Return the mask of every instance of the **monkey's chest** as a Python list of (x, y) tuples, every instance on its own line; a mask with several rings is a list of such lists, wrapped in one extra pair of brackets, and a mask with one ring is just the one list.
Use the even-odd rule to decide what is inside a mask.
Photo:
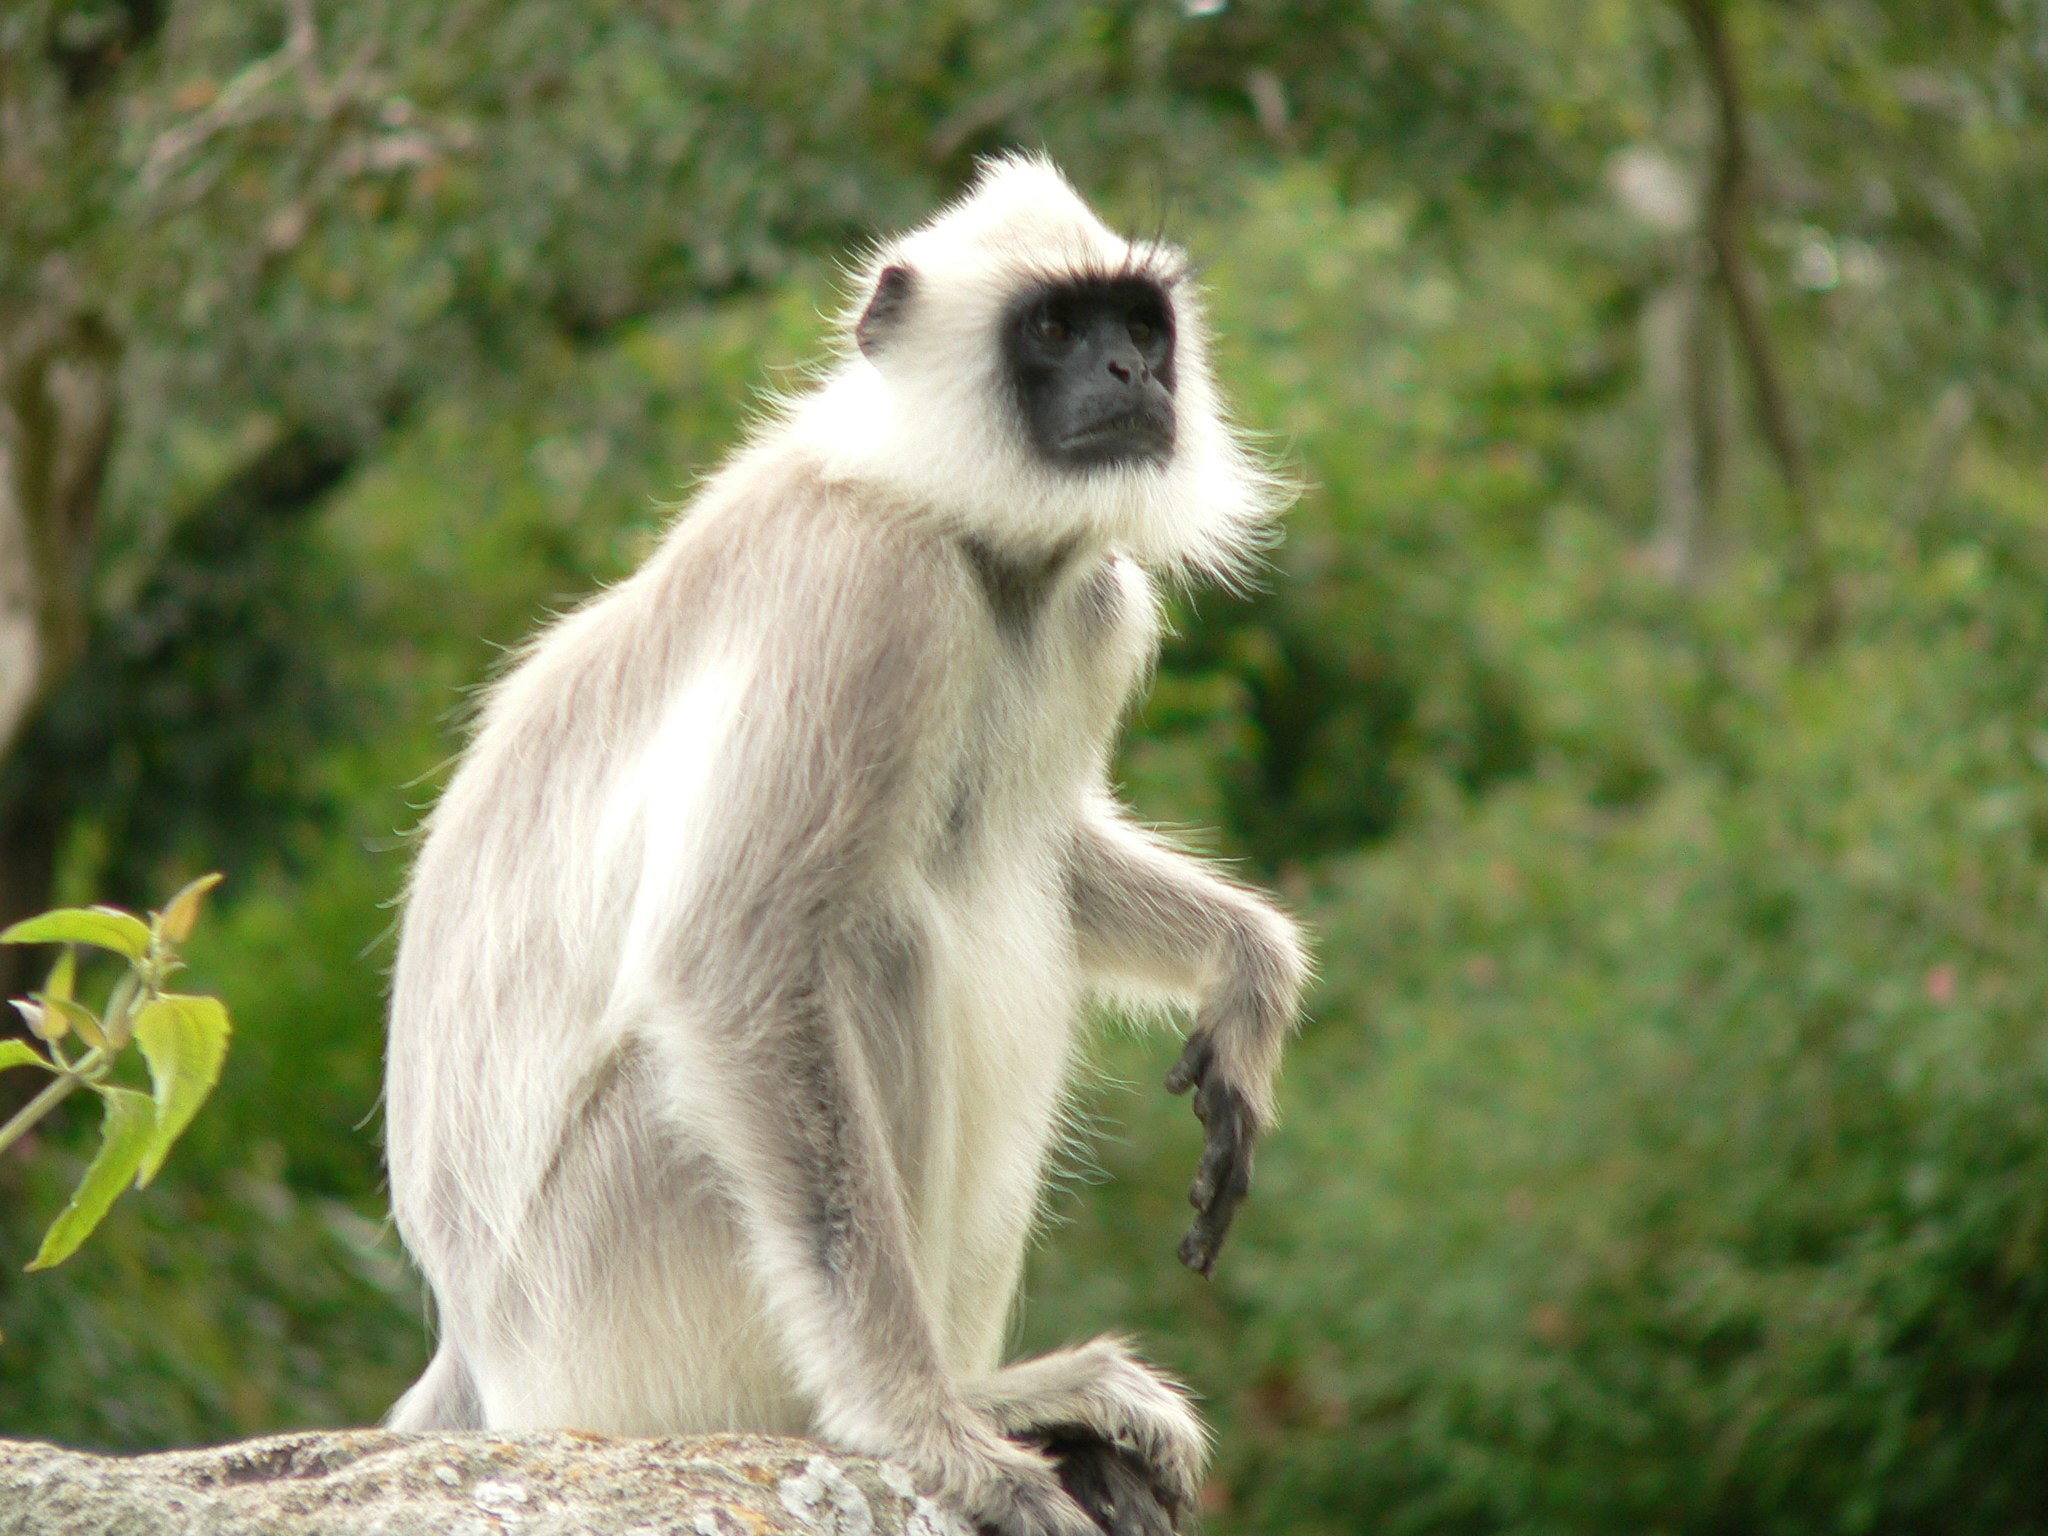
[(931, 770), (938, 797), (926, 863), (936, 879), (980, 893), (984, 905), (998, 910), (1018, 898), (1012, 871), (1021, 859), (1058, 856), (1056, 845), (1104, 773), (1104, 765), (1145, 658), (1136, 647), (1119, 645), (1110, 654), (1092, 653), (1076, 646), (1034, 658), (997, 657), (964, 693), (958, 735), (944, 745)]
[(922, 924), (929, 960), (923, 1017), (909, 1062), (881, 1091), (893, 1100), (899, 1166), (912, 1210), (921, 1279), (940, 1319), (949, 1360), (959, 1369), (990, 1370), (996, 1362), (1055, 1133), (1081, 993), (1056, 870), (1027, 858), (1004, 878), (983, 878), (972, 889), (933, 893)]
[(1153, 644), (1149, 590), (1130, 561), (1107, 560), (1074, 575), (1024, 622), (1011, 614), (990, 631), (985, 648), (960, 659), (960, 729), (930, 765), (936, 792), (928, 839), (908, 881), (925, 978), (915, 1042), (882, 1084), (894, 1111), (899, 1168), (912, 1209), (921, 1280), (939, 1318), (949, 1363), (957, 1370), (983, 1372), (996, 1366), (1058, 1128), (1082, 993), (1068, 906), (1065, 861), (1074, 823), (1101, 782), (1114, 731)]

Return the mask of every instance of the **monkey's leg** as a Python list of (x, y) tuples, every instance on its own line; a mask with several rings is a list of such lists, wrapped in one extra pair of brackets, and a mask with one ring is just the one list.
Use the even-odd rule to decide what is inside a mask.
[(1251, 1182), (1254, 1142), (1273, 1117), (1272, 1080), (1307, 977), (1307, 961), (1293, 923), (1269, 901), (1221, 877), (1105, 810), (1083, 822), (1069, 847), (1069, 906), (1087, 969), (1099, 978), (1172, 993), (1195, 1004), (1196, 1019), (1182, 1055), (1165, 1080), (1170, 1093), (1194, 1092), (1194, 1108), (1205, 1129), (1205, 1149), (1189, 1196), (1198, 1213), (1178, 1252), (1187, 1266), (1206, 1277)]
[[(968, 1387), (970, 1399), (988, 1412), (1005, 1435), (1044, 1446), (1060, 1465), (1063, 1485), (1111, 1532), (1149, 1533), (1146, 1510), (1156, 1507), (1169, 1526), (1195, 1504), (1207, 1455), (1207, 1437), (1182, 1388), (1136, 1358), (1120, 1339), (1102, 1338), (1011, 1365)], [(1117, 1526), (1104, 1521), (1104, 1501), (1131, 1510)]]
[(837, 1028), (830, 981), (801, 971), (760, 997), (747, 1029), (715, 1032), (678, 1021), (665, 1038), (657, 1025), (642, 1034), (669, 1056), (665, 1077), (680, 1131), (716, 1161), (772, 1323), (821, 1436), (847, 1448), (897, 1460), (931, 1491), (1001, 1536), (1098, 1536), (1089, 1516), (1062, 1490), (1050, 1461), (1037, 1447), (1012, 1440), (960, 1390), (946, 1371), (911, 1255), (909, 1221), (883, 1134), (884, 1110), (856, 1050), (848, 1049)]

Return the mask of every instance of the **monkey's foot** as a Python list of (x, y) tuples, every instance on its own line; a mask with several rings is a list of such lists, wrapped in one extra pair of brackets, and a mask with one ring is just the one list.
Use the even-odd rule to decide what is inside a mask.
[[(970, 1388), (970, 1398), (991, 1414), (1002, 1433), (1016, 1441), (1043, 1450), (1068, 1477), (1064, 1458), (1077, 1458), (1074, 1474), (1115, 1489), (1128, 1479), (1095, 1469), (1110, 1462), (1134, 1475), (1153, 1503), (1167, 1512), (1168, 1523), (1191, 1508), (1200, 1491), (1207, 1439), (1183, 1389), (1137, 1358), (1122, 1340), (1104, 1336), (1080, 1345), (1014, 1363)], [(1105, 1529), (1149, 1533), (1149, 1525), (1110, 1526), (1089, 1506)]]
[(1092, 1435), (1079, 1434), (1049, 1439), (1045, 1448), (1054, 1461), (1062, 1487), (1096, 1522), (1107, 1536), (1175, 1536), (1178, 1511), (1137, 1457)]

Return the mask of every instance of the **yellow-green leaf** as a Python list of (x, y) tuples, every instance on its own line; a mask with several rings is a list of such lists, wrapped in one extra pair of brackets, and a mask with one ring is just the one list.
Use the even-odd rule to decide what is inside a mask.
[(98, 1087), (105, 1106), (100, 1146), (66, 1207), (50, 1226), (34, 1259), (26, 1267), (31, 1271), (51, 1268), (67, 1259), (101, 1222), (113, 1202), (132, 1179), (150, 1145), (157, 1115), (148, 1095), (124, 1088)]
[(223, 880), (223, 873), (213, 872), (194, 879), (176, 893), (157, 916), (157, 928), (174, 943), (181, 944), (188, 939), (196, 921), (201, 903), (206, 894)]
[(68, 945), (63, 948), (44, 985), (43, 996), (48, 998), (72, 999), (75, 995), (76, 951)]
[(97, 1015), (86, 1006), (68, 998), (38, 995), (33, 999), (44, 1007), (46, 1023), (52, 1015), (62, 1019), (68, 1029), (75, 1032), (89, 1046), (104, 1047), (106, 1043)]
[(149, 950), (150, 928), (130, 913), (108, 907), (58, 909), (15, 923), (0, 933), (0, 943), (83, 943), (121, 953), (131, 959), (139, 959)]
[(16, 1066), (32, 1065), (48, 1068), (51, 1064), (24, 1042), (16, 1039), (0, 1040), (0, 1072)]
[(9, 999), (10, 1003), (18, 1012), (31, 1034), (44, 1041), (56, 1041), (66, 1033), (68, 1027), (61, 1015), (54, 1013), (32, 997)]
[(170, 1148), (185, 1129), (219, 1079), (231, 1028), (224, 1004), (214, 997), (165, 993), (147, 1002), (136, 1014), (133, 1034), (148, 1064), (154, 1090), (155, 1130), (139, 1168), (138, 1185), (146, 1185), (154, 1178)]
[(133, 1014), (141, 985), (136, 972), (131, 969), (117, 981), (110, 995), (102, 1017), (109, 1048), (116, 1051), (124, 1049), (132, 1035)]

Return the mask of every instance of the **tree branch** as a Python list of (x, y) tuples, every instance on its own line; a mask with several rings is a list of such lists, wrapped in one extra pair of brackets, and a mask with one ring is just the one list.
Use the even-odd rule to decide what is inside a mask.
[(1805, 638), (1810, 650), (1825, 649), (1840, 631), (1841, 609), (1812, 494), (1810, 474), (1778, 356), (1763, 311), (1760, 283), (1746, 255), (1746, 232), (1749, 213), (1751, 161), (1742, 83), (1721, 0), (1675, 0), (1699, 51), (1714, 102), (1717, 126), (1714, 168), (1709, 189), (1705, 234), (1714, 258), (1716, 277), (1727, 301), (1750, 382), (1759, 427), (1786, 489), (1800, 574), (1813, 598)]
[(144, 192), (154, 192), (196, 151), (215, 135), (254, 120), (269, 109), (264, 101), (272, 86), (294, 73), (310, 85), (318, 86), (313, 64), (318, 36), (308, 0), (291, 0), (286, 38), (276, 51), (250, 64), (235, 76), (206, 107), (158, 135), (149, 146), (137, 176)]

